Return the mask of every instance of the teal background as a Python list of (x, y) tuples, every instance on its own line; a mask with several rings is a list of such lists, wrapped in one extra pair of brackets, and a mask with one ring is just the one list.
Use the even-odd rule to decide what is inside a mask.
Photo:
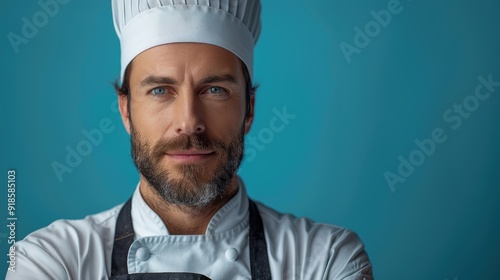
[[(339, 47), (341, 41), (354, 46), (355, 26), (362, 28), (374, 18), (369, 12), (387, 8), (388, 1), (267, 0), (263, 2), (262, 33), (255, 51), (255, 80), (260, 86), (257, 96), (256, 118), (250, 135), (259, 138), (274, 116), (273, 108), (296, 115), (283, 130), (274, 134), (252, 160), (244, 162), (240, 172), (251, 196), (278, 210), (354, 229), (363, 240), (372, 262), (376, 279), (495, 279), (500, 247), (500, 130), (500, 86), (455, 130), (443, 118), (444, 112), (474, 93), (480, 75), (500, 82), (500, 2), (491, 0), (463, 1), (401, 1), (402, 12), (392, 16), (391, 22), (348, 62)], [(69, 1), (31, 38), (15, 52), (6, 35), (11, 32), (21, 35), (22, 17), (32, 18), (35, 13), (42, 10), (36, 1), (5, 1), (0, 9), (1, 86), (0, 105), (2, 186), (7, 180), (7, 170), (15, 168), (17, 181), (17, 240), (57, 219), (76, 219), (105, 210), (127, 199), (135, 188), (138, 176), (130, 158), (129, 141), (116, 109), (115, 96), (111, 84), (119, 75), (119, 43), (114, 33), (109, 1)], [(415, 140), (429, 138), (434, 128), (442, 128), (448, 138), (402, 183), (397, 183), (393, 192), (383, 176), (386, 171), (397, 173), (400, 155), (406, 158), (416, 149)], [(50, 164), (55, 161), (64, 163), (68, 145), (73, 148), (86, 137), (80, 131), (96, 129), (104, 118), (109, 119), (114, 127), (81, 163), (59, 181)], [(0, 230), (1, 251), (7, 253), (7, 230), (4, 225)], [(7, 223), (7, 201), (5, 188), (0, 218)], [(3, 272), (7, 267), (5, 254), (0, 266)]]

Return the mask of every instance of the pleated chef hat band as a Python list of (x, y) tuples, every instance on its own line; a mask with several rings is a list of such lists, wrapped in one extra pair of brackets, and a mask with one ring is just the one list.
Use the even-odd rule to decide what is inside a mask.
[(139, 54), (148, 49), (162, 44), (188, 42), (209, 44), (221, 47), (231, 52), (241, 59), (246, 66), (251, 78), (253, 74), (253, 50), (259, 36), (261, 27), (260, 18), (261, 5), (259, 0), (112, 0), (112, 8), (115, 30), (120, 40), (121, 52), (121, 66), (120, 79), (122, 83), (125, 70), (129, 63)]

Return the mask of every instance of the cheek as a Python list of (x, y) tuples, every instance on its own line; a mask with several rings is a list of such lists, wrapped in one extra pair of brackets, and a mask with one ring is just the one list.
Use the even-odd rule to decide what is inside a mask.
[(153, 103), (140, 101), (136, 101), (131, 103), (130, 111), (131, 113), (131, 118), (133, 125), (133, 129), (140, 134), (141, 137), (148, 139), (148, 141), (153, 141), (155, 142), (162, 137), (168, 127), (167, 122), (169, 118), (168, 114), (168, 110), (165, 110), (165, 108)]
[(234, 136), (234, 133), (240, 131), (244, 123), (245, 117), (245, 103), (237, 102), (230, 102), (233, 104), (225, 104), (221, 106), (206, 108), (205, 112), (205, 122), (208, 133), (218, 137), (224, 140), (229, 140), (229, 138)]

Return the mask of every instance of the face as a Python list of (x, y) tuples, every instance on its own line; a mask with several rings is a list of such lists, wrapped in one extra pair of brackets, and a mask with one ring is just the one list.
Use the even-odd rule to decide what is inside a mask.
[(130, 99), (120, 95), (119, 103), (124, 124), (131, 136), (132, 152), (134, 162), (142, 176), (153, 189), (167, 202), (178, 205), (197, 206), (204, 206), (221, 196), (235, 173), (242, 159), (244, 134), (249, 131), (253, 117), (253, 97), (251, 101), (250, 112), (246, 115), (246, 85), (241, 61), (229, 51), (212, 45), (191, 43), (177, 43), (158, 46), (144, 51), (133, 60), (130, 75)]

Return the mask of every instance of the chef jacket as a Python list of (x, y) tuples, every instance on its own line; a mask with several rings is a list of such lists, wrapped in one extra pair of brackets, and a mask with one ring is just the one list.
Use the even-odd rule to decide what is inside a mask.
[[(134, 233), (134, 240), (130, 246), (127, 257), (128, 273), (187, 272), (204, 275), (214, 280), (221, 279), (251, 279), (251, 271), (249, 247), (249, 202), (244, 183), (238, 178), (238, 190), (235, 196), (222, 207), (212, 218), (208, 225), (205, 235), (171, 235), (159, 216), (145, 203), (137, 187), (131, 199), (132, 203), (131, 215)], [(297, 218), (291, 215), (279, 213), (260, 203), (256, 203), (264, 226), (264, 233), (267, 244), (267, 253), (272, 279), (304, 279), (373, 280), (371, 264), (362, 243), (354, 232), (340, 227), (313, 222), (305, 218)], [(40, 280), (51, 279), (108, 279), (111, 273), (111, 261), (117, 217), (123, 205), (119, 205), (111, 209), (79, 220), (59, 220), (29, 235), (23, 240), (15, 243), (16, 251), (15, 272), (8, 271), (6, 279)]]

